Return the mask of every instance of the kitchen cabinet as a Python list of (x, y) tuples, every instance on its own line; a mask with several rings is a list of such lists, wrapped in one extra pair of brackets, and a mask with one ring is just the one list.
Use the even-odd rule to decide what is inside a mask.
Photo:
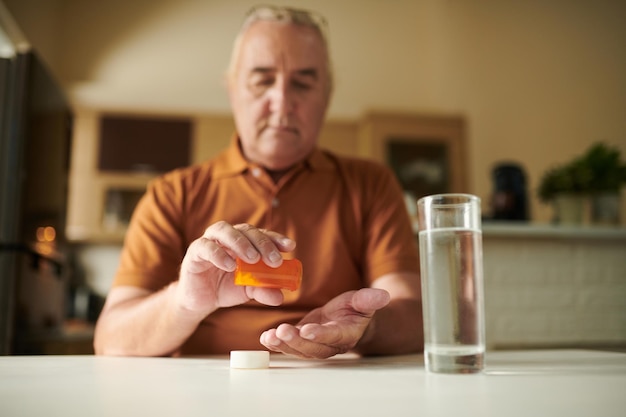
[(235, 129), (232, 117), (228, 115), (149, 113), (112, 111), (82, 108), (76, 109), (73, 129), (66, 233), (69, 241), (93, 243), (119, 243), (123, 241), (127, 225), (135, 205), (144, 192), (149, 182), (163, 173), (177, 167), (198, 163), (215, 156), (229, 144)]
[(110, 113), (83, 109), (76, 112), (73, 131), (66, 234), (70, 241), (121, 241), (135, 205), (144, 193), (148, 183), (158, 175), (175, 168), (188, 165), (192, 160), (194, 120), (189, 117)]

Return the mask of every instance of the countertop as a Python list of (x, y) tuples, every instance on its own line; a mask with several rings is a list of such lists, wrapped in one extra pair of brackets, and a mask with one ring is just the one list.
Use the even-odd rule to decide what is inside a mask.
[(38, 356), (0, 357), (0, 415), (5, 416), (172, 416), (378, 416), (569, 416), (585, 416), (622, 417), (626, 409), (626, 353), (577, 350), (545, 350), (541, 351), (488, 351), (486, 369), (482, 374), (466, 375), (431, 374), (425, 371), (422, 355), (370, 358), (344, 355), (328, 360), (304, 360), (273, 354), (269, 370), (230, 370), (228, 357), (174, 358), (136, 358), (81, 356)]

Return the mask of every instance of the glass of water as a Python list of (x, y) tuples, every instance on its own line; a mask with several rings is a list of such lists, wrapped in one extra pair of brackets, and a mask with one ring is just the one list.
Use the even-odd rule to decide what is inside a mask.
[(482, 242), (480, 198), (467, 194), (440, 194), (421, 198), (418, 203), (420, 261), (423, 304), (424, 334), (424, 352), (426, 369), (433, 372), (452, 373), (474, 373), (483, 370), (485, 353)]

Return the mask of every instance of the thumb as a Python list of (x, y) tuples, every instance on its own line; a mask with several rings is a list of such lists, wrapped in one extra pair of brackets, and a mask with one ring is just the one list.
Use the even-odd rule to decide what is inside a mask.
[(371, 317), (378, 310), (388, 305), (390, 301), (390, 296), (388, 292), (382, 289), (364, 288), (355, 292), (352, 297), (351, 303), (354, 310), (366, 316)]

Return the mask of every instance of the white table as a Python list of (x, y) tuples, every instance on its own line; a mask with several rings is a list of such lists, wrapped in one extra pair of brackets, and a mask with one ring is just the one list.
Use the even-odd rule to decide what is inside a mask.
[(599, 417), (626, 416), (626, 354), (620, 353), (574, 350), (554, 350), (550, 351), (488, 352), (485, 373), (472, 375), (447, 375), (426, 373), (421, 355), (362, 359), (349, 354), (326, 361), (306, 361), (280, 355), (272, 356), (270, 370), (230, 370), (228, 357), (186, 358), (128, 358), (73, 356), (0, 357), (0, 417), (107, 416), (186, 416), (380, 416), (570, 416)]

